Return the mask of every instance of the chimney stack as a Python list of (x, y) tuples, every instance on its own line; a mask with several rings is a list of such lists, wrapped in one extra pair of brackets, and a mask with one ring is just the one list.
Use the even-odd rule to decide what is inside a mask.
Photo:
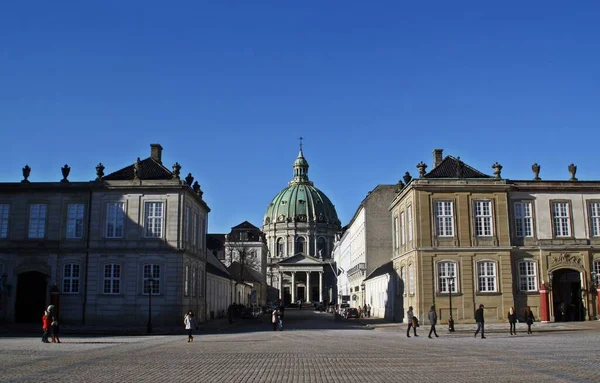
[(443, 149), (434, 149), (433, 152), (433, 168), (437, 167), (443, 160)]
[(162, 151), (163, 149), (161, 145), (159, 144), (151, 144), (151, 158), (158, 162), (162, 164)]

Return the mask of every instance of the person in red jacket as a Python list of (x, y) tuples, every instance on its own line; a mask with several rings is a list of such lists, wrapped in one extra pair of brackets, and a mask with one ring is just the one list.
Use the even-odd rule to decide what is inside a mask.
[(42, 322), (43, 328), (42, 326), (43, 331), (42, 340), (43, 343), (50, 343), (48, 340), (49, 332), (51, 327), (52, 319), (50, 313), (47, 311), (45, 311), (43, 316), (42, 317)]

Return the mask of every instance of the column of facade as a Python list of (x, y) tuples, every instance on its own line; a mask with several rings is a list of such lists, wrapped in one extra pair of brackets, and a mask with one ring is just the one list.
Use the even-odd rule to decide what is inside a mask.
[(307, 303), (311, 302), (310, 295), (310, 272), (306, 272), (307, 279), (306, 284), (306, 301)]
[(323, 290), (322, 281), (323, 273), (321, 270), (319, 273), (319, 296), (320, 302), (323, 302)]
[(291, 301), (292, 303), (296, 302), (295, 293), (296, 286), (295, 281), (295, 272), (294, 270), (291, 274)]
[(283, 299), (283, 291), (282, 293), (283, 287), (283, 274), (284, 273), (280, 272), (278, 274), (279, 279), (278, 280), (279, 300), (281, 300)]

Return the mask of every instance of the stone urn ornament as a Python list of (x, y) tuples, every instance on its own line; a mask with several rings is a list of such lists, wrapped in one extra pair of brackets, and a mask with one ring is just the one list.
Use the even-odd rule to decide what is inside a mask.
[(575, 181), (579, 180), (575, 177), (577, 170), (577, 166), (572, 163), (568, 166), (568, 169), (571, 176), (570, 181)]
[(422, 161), (416, 166), (418, 168), (419, 172), (419, 177), (422, 178), (425, 176), (426, 172), (427, 165)]
[(71, 168), (67, 165), (69, 164), (65, 164), (61, 169), (62, 174), (63, 178), (60, 182), (64, 183), (68, 183), (69, 182), (68, 177), (70, 173)]
[(492, 165), (492, 167), (494, 170), (494, 175), (496, 179), (501, 179), (501, 171), (503, 167), (500, 163), (496, 162)]
[(191, 173), (187, 173), (189, 174), (185, 177), (185, 180), (187, 184), (187, 185), (192, 186), (194, 179), (194, 178)]
[(28, 165), (24, 165), (26, 166), (22, 168), (22, 172), (24, 179), (20, 182), (24, 183), (28, 183), (30, 182), (28, 179), (30, 175), (31, 171), (31, 169)]
[(104, 171), (105, 167), (102, 163), (99, 163), (96, 167), (96, 172), (97, 178), (96, 176), (96, 181), (101, 181), (104, 175)]
[(173, 179), (180, 179), (180, 175), (181, 165), (177, 162), (172, 166), (173, 174)]
[(410, 183), (410, 182), (412, 179), (412, 177), (408, 171), (406, 172), (405, 173), (403, 177), (404, 183), (406, 184)]
[(541, 167), (537, 162), (532, 165), (532, 170), (534, 174), (534, 179), (535, 181), (539, 181), (542, 179), (539, 177), (540, 169), (541, 171)]

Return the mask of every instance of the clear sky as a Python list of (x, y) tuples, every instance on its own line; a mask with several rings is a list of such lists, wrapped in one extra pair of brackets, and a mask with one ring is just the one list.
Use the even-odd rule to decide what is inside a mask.
[(245, 219), (260, 227), (268, 203), (292, 179), (292, 165), (298, 151), (298, 136), (304, 137), (304, 153), (310, 165), (309, 177), (334, 202), (343, 225), (348, 223), (363, 197), (378, 184), (396, 184), (406, 170), (417, 176), (416, 164), (422, 160), (431, 165), (433, 148), (439, 148), (490, 175), (494, 161), (504, 165), (502, 176), (513, 179), (532, 179), (531, 164), (539, 162), (543, 179), (569, 179), (568, 164), (576, 163), (578, 179), (600, 179), (599, 149), (600, 91), (600, 1), (287, 1), (283, 0), (261, 1), (3, 1), (0, 5), (0, 182), (19, 182), (23, 165), (32, 166), (31, 181), (59, 181), (63, 164), (71, 165), (71, 180), (92, 180), (99, 161), (106, 165), (106, 174), (149, 156), (151, 142), (164, 146), (163, 161), (169, 168), (176, 160), (201, 183), (210, 209), (209, 231), (225, 232)]

